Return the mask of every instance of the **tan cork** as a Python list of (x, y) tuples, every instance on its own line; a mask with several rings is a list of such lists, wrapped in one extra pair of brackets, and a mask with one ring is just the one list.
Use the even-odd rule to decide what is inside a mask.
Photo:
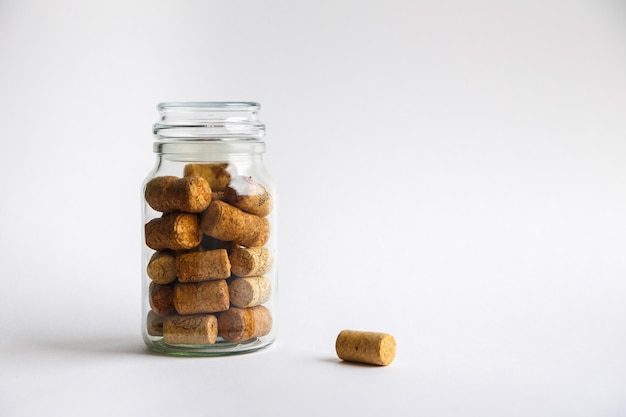
[(267, 216), (270, 212), (272, 208), (272, 196), (263, 185), (259, 184), (251, 176), (240, 176), (233, 178), (224, 192), (224, 200), (246, 212), (262, 217)]
[(201, 177), (188, 177), (180, 178), (173, 176), (160, 176), (152, 179), (146, 184), (145, 195), (146, 202), (155, 210), (166, 213), (176, 211), (181, 211), (195, 213), (203, 212), (208, 206), (212, 198), (212, 191), (208, 181)]
[(196, 282), (210, 280), (230, 278), (231, 272), (231, 265), (229, 260), (227, 251), (224, 249), (211, 250), (185, 253), (176, 256), (176, 272), (179, 282)]
[(232, 273), (240, 277), (251, 276), (259, 276), (264, 274), (272, 268), (273, 262), (273, 257), (270, 251), (265, 247), (253, 247), (249, 248), (237, 248), (233, 250), (229, 256)]
[(254, 277), (246, 277), (234, 279), (229, 285), (229, 291), (230, 301), (232, 305), (243, 308), (256, 306), (266, 302), (270, 299), (272, 290), (271, 281), (265, 277), (259, 276)]
[(219, 333), (226, 342), (236, 343), (266, 335), (271, 331), (272, 325), (272, 317), (270, 311), (264, 306), (260, 305), (250, 308), (237, 308), (233, 307), (226, 311), (220, 314), (218, 321)]
[(213, 344), (216, 342), (218, 331), (217, 318), (213, 315), (201, 315), (179, 316), (174, 316), (166, 317), (163, 327), (163, 334), (165, 343), (170, 344), (179, 344), (196, 345)]
[(146, 326), (148, 335), (153, 336), (163, 336), (163, 329), (164, 317), (157, 314), (152, 310), (148, 312), (146, 320)]
[(158, 251), (153, 254), (147, 266), (147, 276), (153, 281), (160, 284), (167, 284), (176, 280), (176, 262), (174, 254), (167, 251)]
[(200, 228), (206, 234), (217, 239), (225, 241), (232, 241), (242, 246), (251, 247), (263, 246), (269, 239), (269, 221), (265, 218), (247, 213), (227, 203), (217, 200), (211, 202), (208, 208), (201, 216)]
[(151, 282), (149, 288), (149, 303), (153, 311), (158, 315), (165, 316), (176, 312), (174, 305), (174, 285), (164, 285)]
[(228, 286), (225, 280), (219, 280), (215, 281), (207, 281), (196, 283), (177, 283), (174, 289), (174, 305), (177, 312), (182, 315), (188, 314), (209, 313), (224, 311), (228, 309), (230, 304), (228, 290)]
[(389, 365), (395, 357), (396, 345), (395, 339), (391, 335), (384, 333), (349, 330), (342, 330), (339, 334), (336, 341), (336, 352), (339, 358), (345, 361), (357, 362), (375, 365)]
[(199, 227), (199, 220), (197, 215), (188, 213), (171, 213), (159, 218), (151, 219), (145, 226), (145, 237), (147, 246), (155, 250), (171, 249), (176, 250), (193, 248), (199, 245), (202, 237), (202, 233)]
[(187, 164), (184, 169), (184, 177), (193, 176), (198, 176), (203, 178), (208, 181), (213, 191), (223, 191), (229, 183), (231, 179), (231, 174), (234, 170), (234, 166), (230, 166), (226, 163), (213, 163), (209, 164)]

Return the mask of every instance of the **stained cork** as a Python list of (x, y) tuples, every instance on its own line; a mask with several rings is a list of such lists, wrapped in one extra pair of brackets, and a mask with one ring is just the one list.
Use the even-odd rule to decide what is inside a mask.
[(263, 275), (271, 269), (273, 264), (273, 256), (267, 247), (253, 247), (251, 248), (237, 248), (233, 250), (229, 256), (232, 273), (240, 277)]
[(151, 282), (149, 288), (149, 303), (153, 312), (161, 316), (165, 316), (176, 312), (174, 305), (174, 287), (170, 284), (166, 285), (158, 284), (154, 282)]
[(232, 241), (242, 246), (251, 247), (263, 246), (269, 239), (269, 223), (266, 218), (247, 213), (227, 203), (220, 201), (212, 201), (206, 211), (202, 213), (200, 223), (201, 230), (206, 234), (217, 239), (225, 241)]
[(145, 226), (145, 235), (146, 245), (152, 249), (156, 250), (173, 249), (171, 250), (190, 249), (199, 245), (202, 237), (202, 233), (199, 227), (199, 220), (197, 215), (189, 213), (171, 213), (159, 218), (151, 219)]
[(226, 342), (237, 343), (257, 337), (265, 336), (271, 331), (272, 325), (272, 317), (270, 311), (264, 306), (260, 305), (250, 308), (239, 308), (233, 307), (226, 311), (220, 314), (218, 321), (219, 334)]
[(176, 211), (182, 211), (194, 213), (198, 213), (204, 211), (208, 206), (212, 198), (212, 191), (208, 181), (203, 178), (198, 176), (192, 177), (192, 176), (180, 178), (173, 176), (160, 176), (152, 179), (146, 184), (145, 193), (144, 192), (146, 201), (154, 210), (166, 213)]
[(196, 283), (181, 283), (175, 284), (173, 301), (176, 311), (182, 315), (188, 314), (211, 313), (228, 310), (230, 304), (229, 297), (228, 286), (225, 280), (218, 280), (214, 281), (207, 281)]
[(263, 276), (257, 276), (255, 277), (249, 277), (237, 278), (231, 281), (229, 285), (229, 291), (230, 301), (232, 305), (243, 308), (256, 306), (265, 303), (270, 299), (272, 290), (271, 281)]
[(181, 254), (176, 257), (176, 272), (179, 282), (196, 282), (219, 279), (229, 278), (231, 274), (231, 266), (226, 249), (215, 249), (217, 250), (200, 251)]
[(166, 318), (163, 325), (163, 334), (165, 343), (170, 344), (203, 345), (206, 344), (215, 344), (218, 332), (217, 318), (213, 315), (207, 314), (206, 315), (172, 316)]
[(265, 187), (257, 182), (251, 176), (237, 176), (231, 180), (224, 192), (224, 200), (246, 212), (263, 217), (268, 215), (272, 208), (272, 197)]
[(163, 336), (163, 329), (164, 317), (157, 314), (151, 310), (147, 313), (146, 322), (147, 334), (151, 336)]
[(153, 281), (159, 284), (167, 284), (176, 280), (176, 263), (174, 254), (168, 251), (158, 251), (153, 254), (147, 266), (147, 276)]
[(229, 183), (232, 175), (230, 174), (234, 172), (235, 167), (226, 163), (212, 163), (208, 164), (187, 164), (184, 169), (184, 177), (193, 176), (198, 176), (204, 178), (210, 184), (212, 191), (223, 191)]
[(384, 333), (349, 330), (344, 330), (339, 333), (336, 342), (336, 352), (339, 358), (345, 361), (356, 362), (377, 365), (389, 365), (395, 357), (396, 345), (395, 339), (391, 335)]

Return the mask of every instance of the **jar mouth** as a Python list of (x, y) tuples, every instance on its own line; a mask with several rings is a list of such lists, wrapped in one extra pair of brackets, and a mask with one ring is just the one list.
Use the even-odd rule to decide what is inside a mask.
[(259, 103), (243, 101), (221, 102), (206, 101), (201, 102), (163, 102), (158, 104), (157, 108), (160, 114), (160, 122), (153, 124), (153, 132), (158, 141), (201, 140), (209, 141), (224, 140), (259, 140), (263, 138), (265, 133), (265, 125), (258, 120)]

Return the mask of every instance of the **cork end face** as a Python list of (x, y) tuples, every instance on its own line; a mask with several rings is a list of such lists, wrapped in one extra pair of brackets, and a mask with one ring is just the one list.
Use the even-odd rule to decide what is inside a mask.
[(395, 358), (396, 348), (396, 342), (393, 336), (386, 334), (382, 334), (381, 338), (378, 351), (379, 351), (379, 365), (385, 366), (391, 364)]

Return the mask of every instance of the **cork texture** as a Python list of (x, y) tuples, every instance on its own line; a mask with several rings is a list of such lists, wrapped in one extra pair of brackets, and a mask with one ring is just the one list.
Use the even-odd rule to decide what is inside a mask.
[(184, 169), (184, 177), (193, 176), (198, 176), (204, 178), (209, 183), (212, 190), (215, 191), (223, 191), (228, 185), (231, 179), (231, 172), (235, 172), (235, 167), (226, 163), (211, 163), (207, 164), (187, 164)]
[(231, 241), (246, 247), (252, 247), (263, 246), (269, 239), (270, 230), (268, 219), (247, 213), (227, 203), (217, 200), (211, 202), (206, 211), (202, 213), (200, 224), (201, 230), (206, 234), (217, 239), (225, 241)]
[(196, 282), (210, 280), (230, 278), (231, 272), (231, 264), (226, 249), (212, 250), (193, 252), (181, 254), (176, 256), (176, 272), (179, 282)]
[(155, 337), (163, 336), (163, 331), (164, 317), (157, 314), (152, 310), (147, 313), (146, 324), (147, 334), (151, 336), (157, 336)]
[(219, 315), (218, 324), (219, 334), (226, 342), (236, 343), (248, 340), (257, 337), (265, 336), (270, 333), (272, 326), (272, 317), (270, 311), (265, 307), (261, 305), (250, 308), (237, 308), (233, 307)]
[(153, 281), (159, 284), (167, 284), (176, 280), (176, 261), (173, 253), (165, 251), (158, 251), (153, 254), (147, 266), (147, 276)]
[(233, 250), (229, 256), (232, 273), (240, 277), (263, 275), (271, 269), (273, 265), (273, 256), (267, 247), (253, 247), (251, 248), (237, 248)]
[(238, 278), (231, 281), (229, 285), (229, 291), (230, 301), (232, 305), (243, 308), (256, 306), (268, 302), (271, 296), (272, 290), (270, 279), (260, 276), (255, 277), (250, 277)]
[(163, 334), (165, 343), (170, 344), (178, 344), (197, 345), (214, 344), (217, 339), (218, 331), (217, 318), (213, 315), (192, 315), (188, 316), (171, 316), (166, 318), (163, 325)]
[(145, 235), (146, 245), (152, 249), (156, 250), (173, 249), (171, 250), (190, 249), (199, 245), (201, 241), (202, 235), (199, 225), (199, 220), (197, 215), (189, 213), (171, 213), (159, 218), (151, 219), (145, 226)]
[(339, 358), (345, 361), (356, 362), (375, 365), (389, 365), (395, 357), (396, 345), (395, 339), (391, 335), (384, 333), (349, 330), (342, 330), (339, 334), (336, 340), (336, 352)]
[(166, 213), (176, 211), (181, 211), (193, 213), (199, 213), (205, 210), (211, 202), (212, 196), (212, 191), (208, 181), (203, 178), (198, 176), (192, 177), (192, 176), (180, 178), (173, 176), (160, 176), (152, 179), (146, 184), (145, 193), (145, 197), (146, 201), (154, 210)]
[(176, 312), (174, 305), (174, 287), (172, 284), (164, 285), (151, 282), (149, 288), (149, 303), (153, 312), (161, 316), (165, 316)]
[(229, 297), (228, 286), (225, 280), (219, 280), (215, 281), (207, 281), (196, 283), (178, 283), (174, 288), (174, 295), (173, 300), (174, 306), (177, 312), (182, 315), (188, 314), (209, 313), (219, 312), (227, 310), (230, 304)]
[(224, 192), (224, 200), (246, 212), (262, 217), (268, 216), (272, 208), (272, 196), (263, 185), (259, 184), (251, 176), (237, 176), (231, 180)]

